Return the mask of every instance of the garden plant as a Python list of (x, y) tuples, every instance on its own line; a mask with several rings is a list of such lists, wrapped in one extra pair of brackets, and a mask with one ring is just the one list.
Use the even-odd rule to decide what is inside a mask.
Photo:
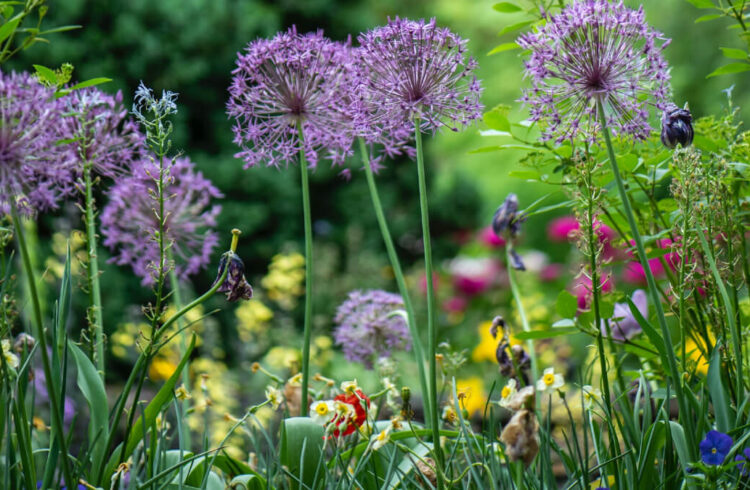
[[(147, 78), (129, 93), (109, 91), (105, 76), (78, 81), (79, 68), (60, 58), (51, 68), (32, 61), (36, 53), (87, 26), (47, 27), (55, 2), (0, 0), (0, 489), (316, 489), (476, 488), (513, 489), (750, 488), (750, 252), (748, 248), (750, 143), (734, 88), (725, 89), (719, 113), (696, 117), (690, 110), (702, 93), (675, 101), (668, 55), (674, 33), (658, 31), (649, 21), (651, 5), (619, 0), (518, 0), (493, 4), (493, 13), (514, 18), (500, 33), (514, 38), (489, 53), (523, 60), (522, 89), (508, 103), (485, 109), (486, 84), (478, 76), (484, 54), (471, 52), (469, 40), (437, 18), (382, 17), (380, 26), (333, 41), (320, 30), (288, 26), (273, 34), (248, 39), (225, 71), (230, 84), (222, 96), (235, 158), (216, 163), (282, 194), (254, 209), (257, 215), (279, 206), (301, 226), (279, 219), (271, 234), (300, 229), (283, 247), (257, 246), (271, 257), (258, 275), (259, 258), (242, 254), (257, 239), (254, 213), (231, 212), (231, 227), (221, 215), (244, 195), (215, 182), (191, 156), (190, 142), (176, 143), (181, 111), (180, 86), (155, 91)], [(470, 152), (513, 161), (513, 192), (496, 196), (482, 226), (468, 220), (446, 233), (446, 224), (470, 207), (472, 191), (455, 191), (459, 198), (438, 199), (430, 141), (450, 132), (477, 134), (483, 143)], [(749, 5), (739, 0), (686, 0), (699, 22), (724, 23), (743, 48), (718, 47), (730, 60), (707, 77), (741, 76), (750, 69)], [(329, 194), (362, 178), (363, 201), (337, 203), (363, 225), (343, 232), (318, 215), (329, 202), (319, 176), (332, 169)], [(541, 222), (548, 250), (534, 250), (528, 237)], [(125, 307), (113, 299), (131, 294), (130, 284), (138, 291)], [(211, 281), (196, 280), (206, 270), (216, 271)]]

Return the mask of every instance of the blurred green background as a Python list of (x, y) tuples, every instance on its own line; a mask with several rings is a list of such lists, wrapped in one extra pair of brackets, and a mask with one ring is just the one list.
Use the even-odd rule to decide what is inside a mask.
[[(228, 88), (237, 53), (251, 40), (269, 36), (294, 24), (301, 32), (322, 28), (329, 37), (342, 40), (385, 22), (388, 16), (437, 17), (437, 22), (470, 39), (469, 48), (479, 62), (484, 91), (483, 102), (488, 109), (500, 103), (512, 105), (511, 120), (521, 121), (526, 113), (517, 101), (523, 83), (520, 50), (487, 56), (495, 45), (513, 40), (513, 35), (497, 36), (502, 28), (519, 21), (518, 14), (502, 14), (492, 9), (493, 0), (68, 0), (51, 3), (46, 25), (77, 24), (83, 28), (51, 37), (51, 44), (38, 44), (11, 61), (10, 68), (30, 71), (33, 63), (56, 67), (65, 61), (74, 64), (76, 80), (105, 76), (115, 80), (101, 88), (108, 91), (122, 90), (128, 107), (139, 80), (159, 91), (164, 88), (180, 93), (174, 147), (191, 157), (225, 195), (219, 229), (226, 245), (230, 228), (237, 227), (244, 231), (240, 249), (252, 280), (264, 275), (271, 257), (282, 250), (301, 250), (302, 224), (297, 171), (243, 167), (234, 156), (231, 125), (225, 114)], [(493, 211), (509, 191), (518, 192), (524, 206), (545, 193), (557, 192), (556, 188), (507, 176), (518, 165), (512, 153), (469, 153), (475, 149), (498, 142), (479, 135), (480, 126), (458, 133), (445, 132), (428, 139), (427, 161), (430, 169), (431, 205), (437, 257), (447, 259), (457, 250), (456, 234), (488, 225)], [(726, 106), (725, 89), (735, 84), (734, 103), (742, 108), (742, 120), (750, 119), (750, 106), (747, 74), (739, 74), (706, 79), (706, 75), (725, 62), (718, 47), (742, 47), (738, 36), (728, 20), (694, 23), (703, 13), (684, 0), (660, 0), (646, 2), (647, 20), (673, 40), (665, 53), (671, 65), (676, 104), (688, 101), (695, 116), (720, 113)], [(383, 279), (372, 275), (373, 265), (359, 262), (371, 255), (376, 265), (386, 263), (362, 172), (355, 170), (349, 183), (338, 177), (339, 170), (321, 166), (312, 179), (313, 213), (318, 241), (336, 257), (330, 262), (350, 279), (330, 286), (329, 299), (338, 304), (347, 288), (383, 285)], [(420, 258), (416, 170), (409, 161), (390, 162), (380, 177), (381, 192), (403, 257), (408, 264)], [(106, 325), (113, 326), (122, 321), (130, 305), (146, 303), (151, 296), (126, 269), (106, 265), (107, 280), (123, 286), (108, 289), (105, 299)], [(41, 222), (42, 240), (64, 220), (78, 228), (73, 209)], [(545, 249), (544, 226), (528, 225), (525, 246)], [(215, 273), (211, 269), (197, 277), (193, 286), (199, 291), (209, 286)], [(329, 305), (318, 325), (323, 325), (332, 314)], [(357, 170), (362, 164), (353, 160), (350, 164)], [(106, 191), (99, 196), (99, 203), (106, 201)]]

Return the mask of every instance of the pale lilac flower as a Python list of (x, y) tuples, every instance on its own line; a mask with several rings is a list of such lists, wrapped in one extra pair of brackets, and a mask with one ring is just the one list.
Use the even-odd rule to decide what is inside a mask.
[(246, 168), (261, 164), (275, 167), (297, 161), (301, 150), (312, 169), (322, 157), (330, 159), (333, 164), (341, 164), (350, 152), (354, 136), (352, 106), (348, 94), (352, 92), (351, 55), (349, 46), (326, 39), (321, 32), (300, 34), (293, 27), (270, 40), (260, 39), (249, 43), (244, 53), (238, 53), (237, 64), (229, 90), (228, 115), (235, 120), (234, 140), (243, 150), (234, 156), (244, 159)]
[[(109, 202), (103, 209), (101, 219), (105, 245), (115, 253), (111, 261), (119, 265), (130, 265), (144, 284), (152, 284), (154, 280), (153, 274), (159, 262), (159, 246), (154, 233), (160, 228), (157, 216), (156, 183), (153, 179), (159, 175), (159, 166), (150, 159), (134, 168), (134, 175), (120, 178), (108, 192)], [(218, 242), (218, 237), (212, 228), (216, 226), (216, 219), (220, 211), (220, 206), (211, 204), (212, 199), (223, 197), (216, 187), (199, 172), (188, 158), (180, 157), (166, 168), (165, 205), (166, 222), (165, 236), (175, 261), (175, 267), (179, 276), (183, 278), (196, 273), (208, 264), (211, 253)]]
[(483, 106), (480, 102), (481, 84), (474, 74), (478, 62), (466, 54), (466, 41), (447, 29), (437, 27), (435, 19), (414, 21), (398, 18), (389, 20), (387, 25), (376, 28), (359, 36), (361, 58), (357, 65), (362, 83), (358, 89), (360, 95), (370, 109), (361, 122), (365, 132), (381, 132), (392, 135), (397, 140), (401, 138), (413, 138), (415, 118), (419, 118), (421, 131), (434, 131), (445, 126), (455, 131), (481, 118)]
[(621, 0), (579, 0), (564, 8), (559, 14), (549, 18), (537, 31), (522, 35), (517, 41), (521, 47), (531, 51), (530, 57), (525, 64), (525, 73), (531, 80), (532, 88), (525, 91), (521, 100), (529, 106), (532, 121), (544, 121), (542, 139), (560, 142), (580, 137), (592, 143), (601, 127), (596, 108), (597, 100), (603, 103), (607, 125), (617, 134), (638, 139), (646, 139), (652, 130), (648, 122), (648, 106), (653, 105), (662, 110), (666, 109), (670, 94), (668, 65), (662, 56), (662, 51), (670, 42), (647, 24), (642, 6), (637, 10), (626, 8)]
[(346, 301), (339, 306), (334, 321), (336, 328), (334, 335), (336, 344), (341, 346), (346, 358), (351, 361), (359, 362), (371, 368), (375, 357), (389, 357), (394, 350), (408, 350), (411, 345), (407, 324), (403, 314), (404, 303), (400, 295), (379, 290), (351, 291)]
[[(642, 328), (631, 309), (629, 303), (615, 303), (613, 317), (615, 320), (610, 322), (610, 328), (613, 339), (620, 341), (628, 340), (642, 332)], [(644, 290), (639, 289), (633, 293), (631, 300), (643, 318), (648, 318), (648, 297)], [(607, 336), (608, 332), (603, 319), (600, 326), (603, 335)]]
[(62, 102), (54, 99), (54, 90), (44, 86), (27, 73), (0, 73), (0, 213), (9, 213), (11, 199), (15, 201), (21, 214), (32, 217), (36, 212), (57, 208), (60, 198), (73, 191), (75, 162), (68, 144), (57, 144), (65, 138), (63, 108)]
[(72, 114), (66, 118), (68, 137), (80, 139), (71, 145), (81, 170), (83, 162), (91, 162), (94, 172), (107, 177), (113, 178), (128, 172), (133, 164), (140, 163), (145, 149), (145, 137), (141, 134), (135, 121), (128, 117), (128, 112), (122, 104), (122, 93), (120, 92), (113, 96), (93, 88), (74, 91), (64, 99), (68, 112)]

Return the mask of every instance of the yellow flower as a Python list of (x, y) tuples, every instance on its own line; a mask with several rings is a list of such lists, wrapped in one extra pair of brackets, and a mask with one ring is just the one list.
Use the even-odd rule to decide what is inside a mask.
[(602, 402), (602, 395), (600, 390), (589, 385), (584, 385), (582, 388), (584, 403), (586, 408), (590, 409), (594, 408)]
[(19, 365), (19, 359), (17, 355), (12, 352), (10, 340), (4, 339), (1, 344), (2, 346), (2, 353), (6, 363), (14, 369), (17, 369)]
[(178, 363), (171, 359), (162, 357), (155, 357), (152, 361), (149, 367), (149, 375), (152, 380), (157, 381), (169, 379), (175, 371)]
[(456, 390), (462, 408), (466, 410), (471, 415), (477, 412), (483, 411), (485, 407), (485, 396), (483, 392), (483, 382), (480, 377), (475, 376), (463, 379), (456, 380)]
[(699, 340), (700, 344), (696, 343), (691, 337), (687, 337), (685, 345), (685, 349), (687, 356), (688, 364), (695, 366), (695, 371), (701, 375), (706, 376), (709, 368), (709, 360), (702, 354), (706, 350), (706, 346), (702, 339)]
[(265, 394), (266, 398), (270, 403), (274, 410), (278, 409), (283, 400), (283, 396), (280, 390), (270, 385), (266, 386)]
[(359, 389), (356, 378), (355, 380), (349, 381), (345, 381), (341, 383), (341, 389), (344, 393), (349, 394), (354, 394), (357, 389)]
[(273, 318), (274, 314), (267, 306), (257, 299), (252, 299), (247, 301), (242, 302), (239, 307), (235, 310), (235, 315), (238, 320), (238, 335), (243, 342), (251, 342), (253, 338), (263, 334), (267, 330), (269, 321)]
[[(492, 362), (496, 362), (496, 353), (498, 345), (501, 341), (502, 337), (502, 332), (498, 331), (497, 339), (493, 338), (490, 332), (492, 321), (487, 321), (479, 324), (478, 328), (479, 342), (473, 351), (471, 357), (474, 362), (488, 361)], [(511, 335), (510, 338), (510, 346), (519, 345), (523, 343)]]
[(265, 362), (274, 369), (288, 369), (295, 364), (299, 364), (300, 358), (300, 352), (296, 349), (288, 347), (276, 346), (269, 350), (265, 357)]
[(189, 393), (184, 384), (180, 385), (175, 391), (175, 395), (177, 399), (183, 401), (192, 398), (191, 394)]
[(456, 411), (453, 405), (448, 404), (444, 406), (442, 414), (442, 419), (447, 422), (453, 424), (458, 420), (458, 416)]
[(283, 309), (292, 309), (296, 303), (296, 298), (304, 294), (304, 287), (303, 283), (305, 278), (304, 265), (305, 261), (302, 255), (295, 253), (286, 255), (280, 254), (273, 257), (270, 265), (268, 274), (261, 279), (261, 284), (266, 291), (268, 297), (279, 304)]

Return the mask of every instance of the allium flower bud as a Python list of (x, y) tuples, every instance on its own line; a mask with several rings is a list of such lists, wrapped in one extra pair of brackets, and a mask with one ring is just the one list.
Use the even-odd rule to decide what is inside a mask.
[(228, 271), (224, 280), (221, 285), (216, 291), (225, 293), (228, 301), (233, 302), (242, 299), (248, 300), (252, 298), (253, 292), (251, 285), (248, 283), (244, 275), (244, 263), (236, 253), (230, 251), (221, 256), (216, 280), (214, 286), (224, 273), (224, 269), (228, 267)]
[(692, 144), (694, 133), (692, 125), (692, 116), (687, 105), (682, 109), (678, 107), (674, 104), (670, 103), (664, 111), (662, 117), (661, 141), (667, 147), (671, 149), (675, 148), (679, 142), (682, 147), (686, 147)]

